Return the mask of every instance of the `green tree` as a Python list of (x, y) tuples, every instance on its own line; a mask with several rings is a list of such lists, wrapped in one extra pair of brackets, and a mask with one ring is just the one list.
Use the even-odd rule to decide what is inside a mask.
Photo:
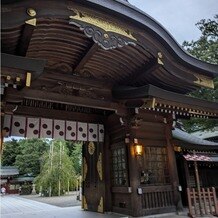
[(3, 166), (14, 166), (15, 164), (16, 159), (17, 155), (19, 155), (21, 152), (20, 146), (18, 141), (14, 139), (11, 140), (13, 141), (10, 141), (4, 142), (3, 148), (2, 163)]
[[(189, 42), (185, 41), (182, 46), (191, 54), (200, 60), (208, 62), (212, 64), (218, 64), (218, 15), (215, 15), (214, 19), (207, 19), (209, 20), (204, 19), (200, 20), (196, 25), (197, 27), (201, 32), (201, 36), (197, 41), (193, 41)], [(188, 121), (184, 121), (184, 126), (186, 130), (190, 132), (202, 129), (213, 129), (214, 126), (217, 125), (217, 121), (213, 120), (208, 120), (196, 118), (193, 118)], [(218, 78), (214, 78), (214, 86), (215, 86), (214, 90), (203, 88), (200, 89), (189, 94), (194, 97), (203, 99), (216, 102), (218, 101)]]
[(76, 174), (74, 168), (73, 168), (71, 160), (68, 154), (68, 150), (66, 146), (66, 142), (58, 140), (56, 140), (51, 142), (50, 146), (50, 150), (43, 155), (42, 162), (41, 171), (39, 175), (37, 176), (35, 180), (37, 187), (38, 191), (42, 186), (41, 192), (46, 196), (50, 196), (49, 195), (53, 196), (62, 195), (70, 188), (74, 188), (76, 184)]
[(46, 140), (38, 139), (24, 139), (19, 141), (19, 146), (21, 150), (21, 153), (16, 156), (16, 159), (15, 164), (18, 168), (20, 172), (20, 174), (30, 174), (34, 176), (38, 175), (40, 172), (40, 164), (42, 160), (41, 159), (42, 155), (45, 153), (48, 148), (48, 143)]
[(71, 158), (73, 166), (77, 175), (81, 175), (82, 163), (82, 142), (77, 142), (73, 144), (73, 149), (71, 154)]

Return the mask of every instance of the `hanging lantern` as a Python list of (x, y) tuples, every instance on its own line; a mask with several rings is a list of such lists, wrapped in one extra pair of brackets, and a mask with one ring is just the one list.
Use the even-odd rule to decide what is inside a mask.
[(135, 155), (138, 156), (142, 156), (143, 150), (143, 146), (142, 145), (138, 143), (138, 139), (134, 139), (134, 147)]

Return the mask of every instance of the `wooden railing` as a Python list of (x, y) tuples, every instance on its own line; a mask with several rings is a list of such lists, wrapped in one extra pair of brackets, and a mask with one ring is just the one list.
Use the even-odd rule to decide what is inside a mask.
[(188, 201), (189, 207), (189, 215), (192, 217), (208, 215), (218, 215), (218, 204), (216, 196), (216, 192), (214, 187), (210, 188), (202, 188), (200, 189), (200, 193), (196, 190), (198, 189), (191, 188), (187, 188)]
[(142, 188), (143, 192), (142, 201), (142, 205), (144, 209), (148, 209), (163, 208), (170, 207), (174, 206), (173, 195), (173, 191), (171, 186), (167, 186), (157, 187), (151, 186), (153, 187), (146, 187)]

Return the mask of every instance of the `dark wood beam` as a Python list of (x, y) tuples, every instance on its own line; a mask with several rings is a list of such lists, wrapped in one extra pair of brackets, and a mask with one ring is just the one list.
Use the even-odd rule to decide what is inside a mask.
[(7, 103), (5, 107), (5, 111), (4, 112), (8, 114), (22, 115), (36, 117), (41, 117), (55, 119), (71, 120), (75, 121), (86, 122), (98, 122), (103, 123), (106, 118), (105, 116), (92, 114), (88, 114), (75, 112), (59, 110), (50, 109), (40, 108), (31, 107), (25, 106), (20, 106), (22, 105), (17, 106), (13, 104), (9, 104)]
[(218, 103), (214, 102), (210, 102), (205, 100), (195, 98), (172, 92), (156, 87), (152, 85), (145, 85), (147, 86), (137, 87), (120, 87), (114, 88), (112, 93), (114, 98), (121, 99), (119, 100), (138, 99), (136, 98), (141, 99), (147, 100), (148, 97), (153, 97), (157, 99), (161, 99), (161, 101), (169, 102), (169, 104), (173, 103), (175, 105), (182, 105), (179, 107), (188, 108), (192, 108), (195, 110), (205, 110), (203, 111), (214, 113), (214, 115), (207, 115), (216, 117), (217, 113)]
[(91, 57), (92, 57), (99, 47), (96, 43), (92, 43), (87, 50), (84, 56), (82, 56), (82, 57), (74, 69), (74, 72), (79, 73), (80, 71)]
[(87, 78), (70, 74), (64, 74), (51, 72), (47, 70), (46, 71), (43, 75), (39, 78), (43, 80), (57, 81), (61, 81), (69, 83), (74, 83), (83, 85), (87, 85), (91, 87), (102, 88), (107, 89), (111, 89), (111, 88), (113, 85), (105, 81), (97, 79), (91, 78)]
[(106, 110), (113, 111), (118, 114), (125, 114), (127, 113), (127, 109), (122, 105), (118, 103), (114, 102), (106, 101), (95, 99), (86, 98), (82, 97), (67, 95), (56, 93), (42, 91), (29, 89), (27, 91), (27, 88), (25, 92), (21, 91), (12, 91), (9, 93), (7, 93), (6, 100), (8, 102), (13, 102), (12, 99), (19, 99), (23, 98), (30, 99), (45, 101), (50, 102), (55, 102), (63, 104), (73, 105), (87, 107)]
[(34, 22), (36, 22), (34, 18), (27, 21), (26, 22), (23, 28), (23, 29), (20, 39), (20, 40), (18, 44), (17, 50), (17, 54), (21, 56), (26, 56), (26, 53), (28, 49), (32, 36), (34, 30), (36, 26)]
[(140, 81), (146, 78), (146, 76), (151, 74), (155, 71), (161, 67), (163, 66), (159, 64), (157, 60), (158, 59), (152, 59), (148, 65), (143, 67), (145, 68), (143, 69), (139, 72), (138, 72), (136, 77), (131, 81), (130, 82), (131, 84), (135, 84)]
[(24, 57), (13, 55), (2, 53), (1, 56), (1, 63), (2, 67), (6, 67), (11, 68), (24, 70), (27, 72), (34, 72), (32, 76), (32, 80), (36, 78), (43, 73), (44, 67), (46, 63), (46, 61), (41, 59), (36, 59), (32, 58)]

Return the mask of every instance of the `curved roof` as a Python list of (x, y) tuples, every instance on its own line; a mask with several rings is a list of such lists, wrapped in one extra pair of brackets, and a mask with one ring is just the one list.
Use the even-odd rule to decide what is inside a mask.
[(188, 143), (194, 145), (192, 144), (196, 145), (209, 146), (215, 146), (213, 147), (218, 148), (218, 143), (205, 140), (202, 139), (188, 133), (181, 130), (177, 128), (175, 128), (172, 132), (173, 137), (180, 140)]
[[(34, 82), (32, 88), (39, 89), (43, 86), (49, 89), (57, 85), (57, 78), (73, 75), (80, 77), (91, 78), (100, 81), (105, 81), (112, 86), (117, 85), (141, 86), (151, 84), (173, 92), (186, 93), (196, 89), (202, 86), (211, 86), (211, 79), (217, 75), (218, 70), (218, 66), (200, 61), (186, 53), (170, 34), (157, 22), (148, 15), (130, 4), (126, 1), (116, 0), (109, 0), (105, 1), (93, 0), (60, 1), (56, 0), (53, 1), (37, 0), (22, 1), (13, 0), (9, 1), (3, 1), (2, 12), (2, 51), (5, 53), (24, 56), (31, 58), (45, 59), (47, 62), (44, 72), (38, 81)], [(93, 16), (99, 21), (109, 25), (114, 25), (131, 36), (134, 43), (114, 49), (106, 50), (95, 44), (96, 40), (83, 32), (81, 25), (85, 23), (82, 18), (87, 17), (93, 19)], [(32, 8), (36, 11), (36, 15), (32, 17), (26, 13), (27, 8)], [(81, 16), (79, 21), (74, 19), (76, 9)], [(30, 26), (29, 21), (36, 17), (36, 26)], [(93, 27), (93, 23), (87, 23), (91, 19), (86, 19), (86, 24)], [(72, 16), (74, 20), (70, 22), (69, 16)], [(110, 36), (111, 32), (105, 32)], [(125, 29), (121, 28), (125, 25)]]
[(214, 127), (213, 129), (209, 130), (204, 130), (198, 131), (191, 133), (192, 135), (202, 139), (218, 138), (218, 126)]
[(1, 166), (0, 171), (0, 175), (3, 177), (8, 176), (12, 176), (19, 175), (19, 171), (17, 167), (11, 166)]

